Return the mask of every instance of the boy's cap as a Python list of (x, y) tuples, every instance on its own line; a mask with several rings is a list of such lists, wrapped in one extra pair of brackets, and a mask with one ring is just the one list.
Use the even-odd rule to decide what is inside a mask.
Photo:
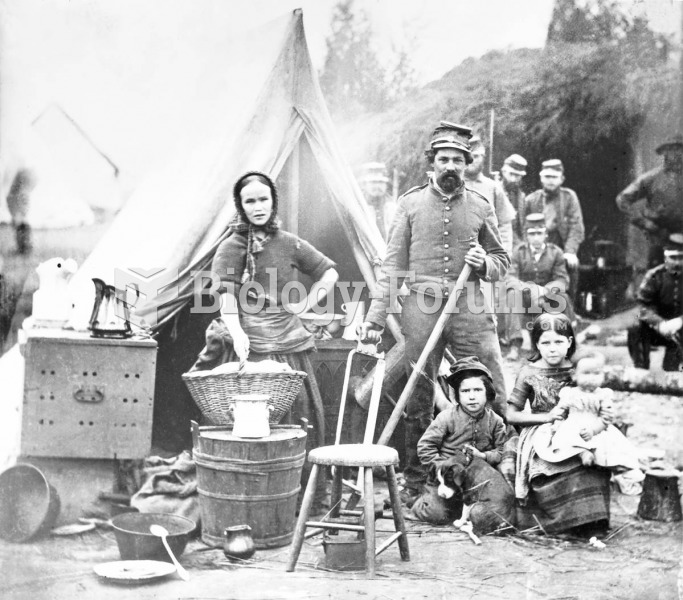
[(543, 213), (531, 213), (526, 216), (525, 221), (525, 230), (538, 229), (546, 229), (546, 225), (545, 216)]
[(484, 375), (490, 380), (492, 381), (492, 375), (488, 368), (480, 362), (476, 356), (468, 356), (460, 359), (450, 368), (451, 374), (446, 379), (447, 383), (452, 387), (457, 389), (461, 381), (470, 375), (467, 373), (474, 371)]

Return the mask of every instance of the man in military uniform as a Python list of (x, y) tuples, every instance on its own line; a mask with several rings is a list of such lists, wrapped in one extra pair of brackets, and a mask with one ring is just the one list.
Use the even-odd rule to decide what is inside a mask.
[(378, 162), (370, 162), (363, 165), (360, 181), (362, 190), (372, 216), (373, 216), (383, 238), (388, 240), (388, 234), (395, 214), (396, 204), (393, 198), (388, 192), (388, 185), (389, 179), (386, 174), (386, 167), (384, 163)]
[(480, 308), (484, 305), (480, 281), (496, 281), (503, 278), (509, 266), (509, 257), (502, 245), (493, 208), (483, 196), (465, 187), (463, 176), (466, 165), (473, 162), (468, 141), (472, 136), (470, 128), (442, 121), (433, 133), (425, 154), (432, 169), (427, 184), (411, 189), (399, 199), (386, 256), (377, 285), (377, 291), (361, 329), (361, 339), (377, 342), (396, 293), (405, 281), (410, 291), (402, 306), (401, 323), (405, 339), (406, 370), (411, 374), (413, 365), (418, 361), (462, 269), (466, 263), (473, 271), (462, 294), (458, 297), (457, 308), (449, 319), (406, 406), (405, 436), (406, 454), (404, 501), (410, 506), (419, 495), (427, 474), (417, 455), (417, 443), (434, 416), (434, 381), (447, 344), (456, 358), (475, 355), (491, 371), (497, 394), (494, 410), (504, 416), (507, 396), (502, 368), (502, 361), (493, 314)]
[(575, 319), (570, 300), (566, 294), (569, 282), (563, 251), (556, 245), (546, 241), (547, 233), (544, 214), (540, 213), (532, 213), (526, 216), (525, 235), (526, 241), (515, 248), (512, 257), (512, 262), (508, 278), (508, 308), (511, 312), (509, 320), (510, 328), (507, 334), (511, 347), (508, 359), (517, 361), (523, 341), (523, 329), (528, 330), (529, 324), (542, 312), (561, 312), (567, 315), (571, 321)]
[(504, 191), (501, 184), (488, 177), (484, 176), (483, 169), (485, 154), (485, 148), (480, 138), (476, 136), (470, 140), (471, 153), (474, 161), (465, 168), (464, 177), (466, 186), (484, 196), (493, 207), (498, 221), (498, 228), (503, 246), (510, 255), (512, 253), (513, 245), (512, 225), (515, 215), (515, 211)]
[(670, 236), (664, 251), (664, 263), (648, 271), (645, 275), (637, 293), (637, 298), (640, 308), (636, 324), (628, 330), (628, 348), (635, 367), (649, 369), (651, 346), (665, 346), (665, 354), (662, 367), (664, 371), (678, 371), (683, 361), (682, 345), (683, 341), (683, 256), (683, 234), (675, 233)]
[(524, 203), (525, 195), (522, 189), (522, 180), (526, 175), (527, 161), (520, 154), (513, 154), (506, 158), (500, 172), (500, 179), (505, 193), (513, 208), (516, 212), (516, 218), (512, 221), (513, 229), (513, 248), (524, 241)]
[[(639, 177), (622, 191), (617, 197), (616, 202), (619, 209), (628, 214), (633, 225), (644, 231), (649, 242), (648, 255), (648, 269), (661, 264), (663, 256), (663, 247), (669, 235), (673, 232), (683, 231), (683, 136), (677, 134), (656, 148), (656, 153), (663, 156), (663, 164)], [(644, 203), (638, 202), (644, 199)]]
[(574, 302), (578, 285), (578, 250), (585, 237), (585, 231), (582, 212), (578, 197), (574, 191), (562, 186), (565, 180), (563, 163), (558, 159), (552, 159), (542, 162), (540, 177), (542, 188), (525, 197), (523, 217), (531, 213), (544, 213), (548, 240), (563, 250), (567, 268), (570, 277), (569, 296)]

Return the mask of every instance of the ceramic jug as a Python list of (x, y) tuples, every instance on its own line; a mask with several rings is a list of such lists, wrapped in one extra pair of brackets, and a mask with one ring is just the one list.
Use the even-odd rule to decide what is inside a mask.
[(71, 299), (68, 288), (68, 282), (77, 269), (77, 263), (72, 259), (57, 257), (48, 260), (38, 265), (36, 271), (39, 277), (39, 289), (33, 294), (32, 315), (35, 327), (62, 327), (68, 322), (73, 305)]
[(224, 537), (223, 550), (226, 557), (230, 560), (245, 560), (251, 557), (255, 552), (255, 545), (251, 533), (251, 527), (245, 524), (228, 527), (224, 530)]
[(260, 438), (270, 436), (269, 418), (273, 407), (267, 403), (271, 396), (260, 394), (244, 394), (234, 396), (233, 403), (230, 408), (233, 413), (234, 422), (233, 429), (233, 436), (244, 438)]

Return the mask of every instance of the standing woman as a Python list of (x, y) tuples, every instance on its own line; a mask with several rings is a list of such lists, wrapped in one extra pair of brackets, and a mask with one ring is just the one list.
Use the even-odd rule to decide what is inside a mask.
[[(573, 368), (570, 360), (576, 349), (575, 335), (570, 320), (563, 314), (543, 313), (534, 320), (530, 335), (534, 354), (519, 372), (514, 389), (508, 402), (507, 423), (521, 427), (517, 449), (515, 493), (521, 509), (518, 513), (519, 529), (540, 523), (545, 531), (552, 533), (570, 530), (577, 534), (601, 534), (609, 525), (609, 471), (586, 466), (575, 456), (563, 461), (551, 463), (540, 458), (535, 448), (540, 444), (547, 446), (547, 437), (542, 436), (541, 425), (564, 419), (567, 411), (557, 406), (561, 388), (571, 384)], [(524, 410), (528, 400), (530, 410)]]
[[(252, 171), (240, 176), (232, 191), (237, 212), (230, 226), (233, 233), (218, 246), (212, 265), (212, 272), (221, 282), (222, 315), (211, 323), (206, 332), (206, 344), (191, 371), (211, 369), (226, 362), (273, 360), (286, 363), (296, 370), (305, 371), (308, 375), (292, 409), (292, 418), (314, 418), (317, 445), (324, 444), (324, 427), (323, 404), (308, 353), (315, 349), (313, 336), (305, 328), (297, 315), (315, 307), (330, 293), (339, 277), (333, 262), (307, 242), (279, 228), (277, 188), (271, 178), (263, 173)], [(297, 271), (309, 276), (315, 281), (309, 294), (290, 303), (284, 286), (295, 280)]]

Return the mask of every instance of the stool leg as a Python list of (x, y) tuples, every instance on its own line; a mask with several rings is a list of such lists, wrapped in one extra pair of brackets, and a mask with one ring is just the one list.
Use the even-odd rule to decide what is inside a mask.
[(402, 560), (406, 561), (410, 560), (410, 555), (404, 517), (403, 516), (395, 471), (393, 466), (390, 465), (386, 467), (388, 485), (394, 522), (396, 531), (400, 531), (402, 534), (398, 540), (399, 549)]
[(373, 472), (372, 468), (366, 468), (364, 475), (364, 519), (366, 546), (365, 557), (367, 575), (373, 577), (375, 574), (375, 530), (374, 497)]
[(319, 468), (318, 464), (313, 464), (300, 510), (292, 542), (289, 560), (286, 571), (290, 572), (294, 571), (304, 540), (306, 524), (313, 501), (315, 493)]
[(341, 507), (343, 480), (342, 482), (343, 466), (335, 466), (333, 469), (333, 480), (331, 492), (331, 517), (338, 518)]

